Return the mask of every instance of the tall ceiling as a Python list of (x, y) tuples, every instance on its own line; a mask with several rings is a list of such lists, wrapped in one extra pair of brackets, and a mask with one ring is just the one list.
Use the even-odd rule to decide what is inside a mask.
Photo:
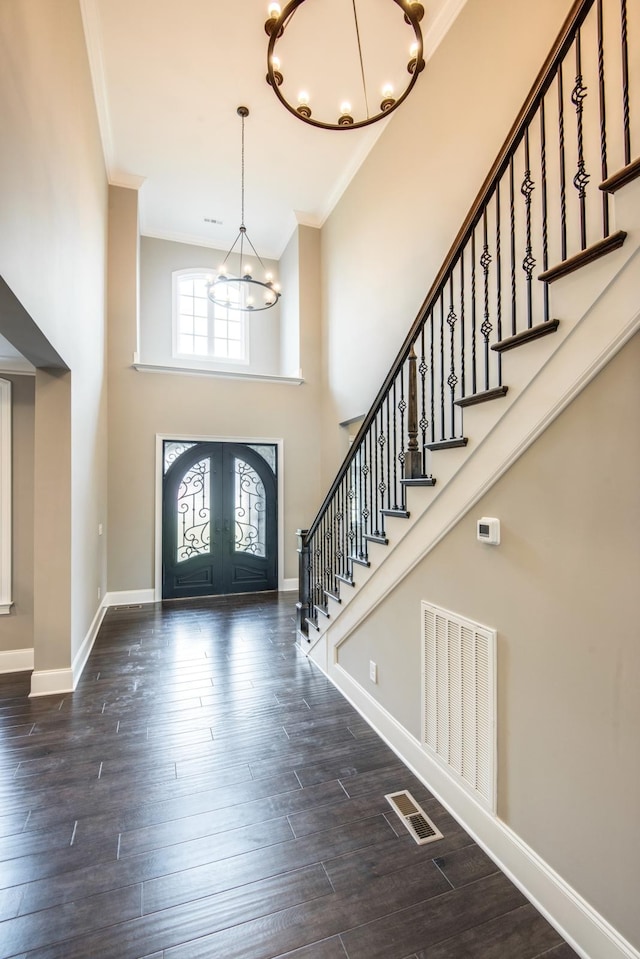
[[(240, 162), (241, 122), (235, 110), (241, 104), (251, 109), (246, 124), (246, 227), (261, 256), (279, 258), (297, 222), (320, 227), (391, 117), (362, 130), (329, 132), (312, 128), (287, 113), (265, 81), (268, 38), (264, 29), (268, 4), (266, 0), (80, 0), (109, 182), (140, 188), (141, 233), (227, 250), (237, 234), (240, 221)], [(335, 80), (336, 98), (357, 100), (360, 73), (353, 18), (353, 0), (309, 0), (296, 13), (280, 45), (287, 59), (282, 68), (291, 93), (300, 73), (319, 58), (325, 78), (322, 89)], [(357, 0), (365, 71), (368, 77), (390, 48), (399, 50), (404, 71), (412, 32), (404, 25), (402, 13), (392, 0)], [(422, 25), (427, 60), (443, 37), (465, 0), (426, 0)], [(321, 95), (320, 80), (312, 72), (308, 87), (315, 108)], [(331, 51), (320, 44), (324, 36), (330, 37)]]

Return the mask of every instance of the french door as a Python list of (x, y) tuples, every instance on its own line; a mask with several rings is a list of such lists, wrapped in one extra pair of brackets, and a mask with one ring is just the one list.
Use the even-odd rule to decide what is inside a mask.
[(164, 441), (164, 457), (162, 544), (163, 564), (162, 599), (272, 590), (277, 589), (277, 514), (276, 445)]

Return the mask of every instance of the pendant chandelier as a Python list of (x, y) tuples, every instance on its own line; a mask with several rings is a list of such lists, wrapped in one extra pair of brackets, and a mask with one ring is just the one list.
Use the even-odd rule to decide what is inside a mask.
[[(336, 100), (337, 119), (320, 119), (312, 113), (312, 96), (307, 85), (297, 91), (297, 102), (293, 103), (285, 91), (285, 67), (276, 53), (277, 44), (283, 39), (295, 13), (306, 0), (291, 0), (281, 9), (280, 3), (270, 3), (265, 29), (269, 39), (267, 54), (267, 80), (282, 105), (293, 115), (310, 125), (327, 130), (359, 129), (382, 119), (398, 108), (410, 93), (425, 65), (423, 57), (423, 41), (420, 23), (424, 15), (424, 6), (416, 0), (384, 0), (388, 4), (395, 4), (399, 18), (403, 18), (410, 41), (406, 66), (406, 86), (396, 94), (389, 80), (379, 83), (379, 105), (370, 110), (369, 93), (367, 87), (363, 39), (366, 35), (365, 24), (361, 24), (355, 0), (344, 0), (344, 4), (352, 7), (354, 26), (353, 56), (356, 63), (358, 58), (362, 88), (363, 116), (356, 116), (350, 99)], [(346, 30), (344, 26), (329, 21), (332, 41), (338, 39), (344, 44)], [(327, 57), (325, 62), (331, 64), (325, 71), (326, 79), (335, 83), (335, 57)], [(366, 14), (364, 20), (373, 21), (375, 16), (370, 0), (362, 0)], [(343, 90), (339, 92), (343, 97), (356, 96), (353, 91)], [(315, 45), (315, 36), (309, 39), (309, 55)]]
[[(274, 307), (281, 294), (279, 284), (273, 282), (273, 276), (267, 270), (249, 237), (245, 224), (245, 137), (244, 124), (250, 110), (245, 106), (238, 106), (237, 111), (242, 123), (241, 148), (241, 222), (238, 234), (217, 273), (216, 278), (207, 284), (208, 299), (218, 306), (237, 311), (261, 311)], [(251, 253), (256, 257), (264, 271), (264, 281), (254, 278), (251, 265), (247, 264), (245, 257)], [(230, 272), (230, 262), (235, 254), (238, 259), (240, 276)]]

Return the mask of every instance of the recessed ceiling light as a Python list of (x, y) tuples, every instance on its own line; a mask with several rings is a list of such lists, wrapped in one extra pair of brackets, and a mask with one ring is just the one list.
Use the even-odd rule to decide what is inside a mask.
[(217, 225), (223, 225), (223, 221), (218, 220), (218, 219), (208, 217), (204, 217), (204, 222)]

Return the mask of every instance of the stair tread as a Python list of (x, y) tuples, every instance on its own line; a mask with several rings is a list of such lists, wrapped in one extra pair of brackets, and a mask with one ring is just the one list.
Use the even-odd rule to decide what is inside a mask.
[(388, 545), (388, 539), (384, 536), (377, 535), (371, 534), (365, 534), (364, 538), (365, 540), (383, 545)]
[(324, 590), (326, 597), (331, 598), (335, 602), (339, 604), (342, 602), (340, 596), (336, 593), (332, 591), (326, 589)]
[(512, 336), (505, 338), (491, 346), (492, 350), (501, 353), (520, 346), (546, 335), (550, 334), (556, 331), (559, 325), (560, 320), (554, 319), (539, 324)]
[(367, 559), (359, 557), (353, 555), (349, 557), (350, 561), (362, 566), (368, 568), (370, 567), (370, 563)]
[(455, 400), (455, 405), (463, 408), (482, 403), (503, 397), (508, 393), (508, 386), (500, 386), (495, 388), (467, 395)]
[(331, 618), (327, 607), (320, 604), (314, 604), (314, 609), (319, 613), (326, 618)]
[(316, 631), (320, 632), (320, 628), (316, 620), (315, 620), (311, 617), (305, 617), (305, 622), (310, 626)]
[(640, 158), (638, 158), (614, 174), (610, 176), (600, 184), (599, 189), (604, 192), (613, 193), (640, 176)]
[(450, 440), (444, 440), (426, 444), (426, 448), (433, 451), (465, 447), (468, 442), (468, 437), (463, 437)]
[(397, 509), (382, 509), (381, 514), (385, 516), (395, 517), (402, 518), (409, 518), (410, 514), (407, 510)]
[(431, 476), (425, 476), (421, 477), (418, 477), (402, 479), (400, 481), (402, 485), (410, 487), (432, 487), (436, 485), (436, 479)]
[(336, 574), (336, 579), (352, 587), (356, 585), (352, 577), (342, 574)]
[(627, 235), (625, 231), (617, 231), (617, 232), (591, 245), (584, 250), (565, 260), (540, 274), (537, 278), (544, 282), (550, 283), (577, 270), (619, 248), (623, 245)]

